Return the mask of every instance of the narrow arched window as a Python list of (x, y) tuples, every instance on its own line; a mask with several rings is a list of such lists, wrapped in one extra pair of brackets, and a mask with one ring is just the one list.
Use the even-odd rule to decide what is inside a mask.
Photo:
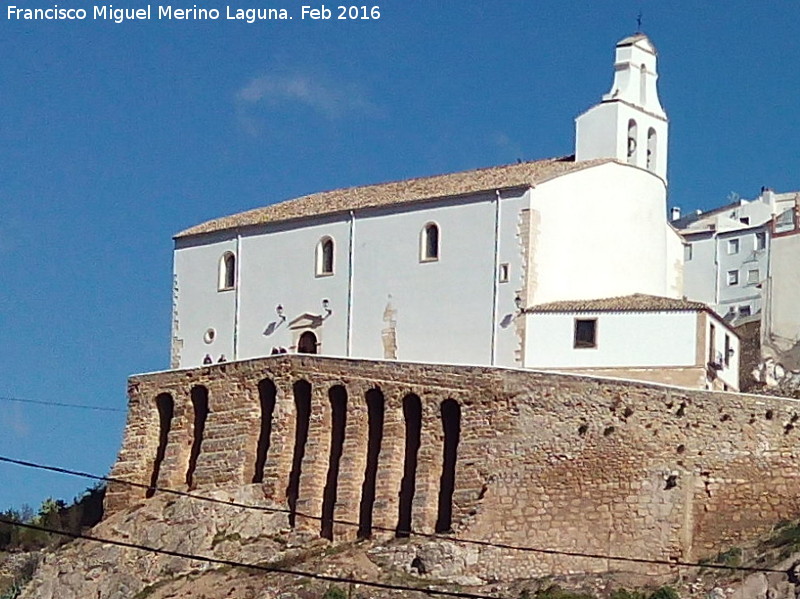
[(236, 282), (236, 260), (235, 255), (231, 252), (226, 252), (222, 257), (220, 261), (219, 268), (218, 289), (223, 290), (234, 289)]
[(317, 276), (333, 275), (334, 269), (334, 242), (332, 238), (328, 237), (323, 237), (317, 245), (316, 260), (316, 272)]
[(654, 128), (649, 128), (647, 142), (647, 166), (648, 170), (655, 171), (657, 167), (657, 134)]
[(627, 160), (629, 164), (637, 164), (637, 125), (635, 119), (630, 119), (628, 122), (627, 151)]
[(640, 68), (640, 104), (645, 107), (646, 101), (647, 72), (646, 67), (643, 63)]
[(434, 223), (427, 223), (422, 231), (420, 243), (420, 257), (421, 261), (435, 261), (439, 259), (440, 249), (440, 242), (439, 227)]

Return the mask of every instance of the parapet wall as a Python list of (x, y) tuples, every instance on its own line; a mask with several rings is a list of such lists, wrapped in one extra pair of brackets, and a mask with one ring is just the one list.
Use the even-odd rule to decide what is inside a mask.
[[(123, 446), (111, 476), (137, 483), (204, 493), (212, 488), (259, 484), (267, 501), (296, 513), (322, 516), (322, 521), (290, 516), (295, 528), (343, 541), (368, 536), (388, 540), (409, 528), (426, 533), (441, 531), (453, 537), (566, 551), (674, 560), (695, 560), (736, 544), (741, 538), (762, 532), (778, 521), (800, 516), (800, 470), (798, 466), (800, 403), (790, 399), (688, 390), (640, 383), (524, 371), (284, 355), (261, 359), (132, 377), (129, 382), (129, 413)], [(469, 573), (498, 579), (582, 570), (620, 569), (618, 562), (486, 548), (469, 566)], [(113, 483), (105, 496), (109, 513), (147, 501), (144, 489)], [(352, 527), (332, 520), (356, 522)]]

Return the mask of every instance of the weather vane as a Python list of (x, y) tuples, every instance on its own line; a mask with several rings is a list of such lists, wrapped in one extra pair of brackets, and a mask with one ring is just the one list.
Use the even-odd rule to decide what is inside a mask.
[(642, 29), (642, 11), (640, 10), (637, 16), (637, 33), (641, 33)]

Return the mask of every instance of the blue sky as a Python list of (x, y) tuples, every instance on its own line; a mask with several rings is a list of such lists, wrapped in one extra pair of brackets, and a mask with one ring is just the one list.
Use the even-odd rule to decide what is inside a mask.
[[(636, 30), (636, 13), (643, 10), (643, 28), (659, 50), (660, 98), (670, 118), (670, 203), (689, 210), (722, 204), (731, 192), (753, 198), (764, 184), (783, 192), (800, 188), (800, 36), (800, 9), (796, 2), (495, 1), (391, 0), (379, 3), (381, 19), (357, 22), (300, 20), (300, 0), (266, 0), (238, 6), (287, 8), (294, 20), (248, 24), (224, 20), (223, 4), (198, 0), (198, 6), (223, 10), (219, 21), (66, 22), (14, 21), (0, 14), (0, 210), (0, 396), (125, 408), (126, 376), (168, 367), (172, 234), (203, 220), (321, 190), (573, 153), (574, 119), (611, 87), (614, 42)], [(124, 412), (94, 412), (0, 401), (0, 454), (105, 474), (115, 460), (124, 425)], [(0, 508), (39, 503), (48, 495), (69, 500), (91, 483), (0, 464)], [(59, 7), (92, 7), (85, 0), (60, 0)], [(37, 0), (24, 7), (53, 7)], [(146, 6), (137, 0), (115, 6)]]

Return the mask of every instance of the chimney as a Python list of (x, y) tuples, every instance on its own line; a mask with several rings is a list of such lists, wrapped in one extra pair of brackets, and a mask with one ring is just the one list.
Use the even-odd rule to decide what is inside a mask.
[(675, 206), (671, 208), (671, 216), (670, 220), (673, 222), (679, 220), (681, 216), (681, 211), (680, 207)]

